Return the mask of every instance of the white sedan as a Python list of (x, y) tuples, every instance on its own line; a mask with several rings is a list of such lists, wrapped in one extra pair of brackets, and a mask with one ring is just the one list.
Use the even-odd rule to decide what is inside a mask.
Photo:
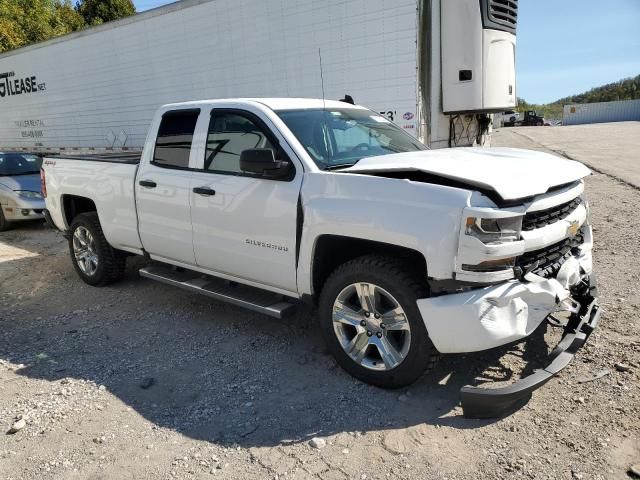
[(44, 219), (43, 211), (46, 206), (41, 192), (40, 173), (42, 158), (36, 155), (16, 152), (0, 152), (0, 231), (7, 230), (13, 222), (38, 219)]

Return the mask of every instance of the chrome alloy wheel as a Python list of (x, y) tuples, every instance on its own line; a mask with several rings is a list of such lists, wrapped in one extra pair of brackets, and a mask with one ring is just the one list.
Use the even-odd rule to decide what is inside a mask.
[(93, 275), (97, 272), (99, 262), (97, 253), (95, 251), (95, 242), (91, 233), (87, 228), (80, 226), (75, 231), (73, 235), (73, 249), (75, 258), (78, 266), (83, 273), (89, 276)]
[(344, 350), (352, 360), (364, 367), (372, 370), (387, 371), (397, 367), (405, 358), (409, 351), (411, 340), (410, 324), (404, 311), (397, 300), (388, 292), (375, 284), (367, 283), (356, 283), (348, 286), (339, 293), (333, 305), (332, 316), (334, 332)]

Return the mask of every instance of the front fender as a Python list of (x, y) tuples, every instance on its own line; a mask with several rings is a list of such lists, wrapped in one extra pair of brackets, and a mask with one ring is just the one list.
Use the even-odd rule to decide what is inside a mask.
[(303, 294), (313, 295), (312, 269), (315, 246), (319, 237), (323, 235), (335, 235), (379, 242), (411, 249), (420, 252), (426, 260), (430, 277), (441, 279), (451, 278), (455, 265), (461, 215), (471, 196), (471, 191), (451, 187), (368, 175), (320, 172), (305, 173), (302, 189), (302, 202), (304, 217), (298, 266), (298, 289)]

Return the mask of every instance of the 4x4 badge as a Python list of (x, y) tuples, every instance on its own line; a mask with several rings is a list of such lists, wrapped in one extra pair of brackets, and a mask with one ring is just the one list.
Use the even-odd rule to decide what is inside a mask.
[(572, 237), (576, 235), (579, 231), (580, 225), (578, 221), (572, 221), (567, 229), (567, 231), (568, 235)]

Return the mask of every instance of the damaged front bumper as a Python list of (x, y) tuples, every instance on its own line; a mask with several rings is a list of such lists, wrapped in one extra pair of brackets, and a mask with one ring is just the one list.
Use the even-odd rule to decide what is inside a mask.
[(590, 335), (596, 328), (600, 319), (601, 311), (597, 298), (597, 291), (593, 274), (587, 284), (578, 286), (581, 291), (572, 298), (580, 305), (578, 311), (572, 313), (566, 326), (562, 339), (551, 353), (549, 357), (550, 363), (544, 368), (536, 371), (532, 374), (508, 386), (496, 389), (466, 386), (461, 389), (461, 399), (464, 415), (469, 418), (493, 418), (505, 415), (528, 401), (532, 397), (532, 392), (544, 385), (554, 376), (570, 364), (578, 350), (585, 344)]
[(514, 280), (483, 288), (418, 300), (418, 306), (429, 335), (436, 349), (442, 353), (464, 353), (482, 351), (511, 343), (529, 336), (553, 313), (564, 311), (570, 313), (563, 338), (551, 354), (549, 366), (507, 387), (492, 389), (467, 386), (461, 390), (462, 404), (465, 416), (477, 418), (489, 418), (503, 415), (529, 399), (534, 391), (569, 364), (576, 352), (585, 342), (597, 325), (600, 315), (594, 276), (592, 272), (591, 233), (589, 226), (586, 244), (564, 262), (554, 278), (544, 278), (528, 272), (521, 280)]

